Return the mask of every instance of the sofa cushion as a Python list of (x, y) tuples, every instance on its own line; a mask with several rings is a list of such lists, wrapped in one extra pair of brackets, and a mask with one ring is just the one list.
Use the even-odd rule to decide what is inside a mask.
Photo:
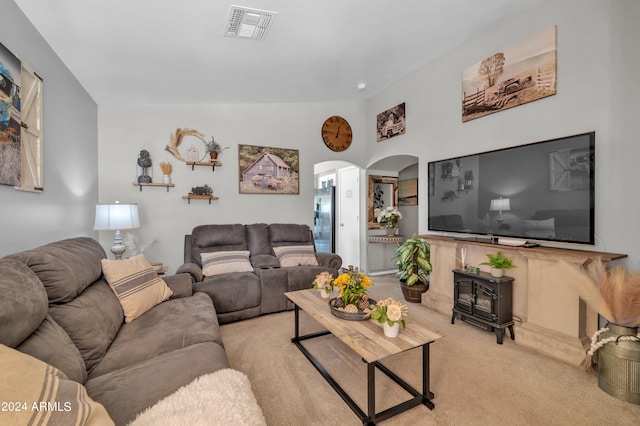
[[(59, 370), (31, 356), (0, 344), (0, 359), (2, 359), (2, 370), (0, 374), (0, 401), (13, 402), (20, 404), (18, 409), (4, 410), (0, 414), (2, 424), (13, 425), (39, 424), (62, 425), (110, 425), (114, 424), (104, 407), (90, 398), (82, 385), (69, 379)], [(55, 405), (56, 409), (42, 409), (40, 404), (45, 404), (48, 408)]]
[(121, 303), (125, 317), (125, 322), (129, 323), (158, 304), (168, 299), (173, 294), (162, 278), (158, 276), (153, 267), (142, 253), (131, 258), (114, 260), (102, 259), (102, 268), (106, 279)]
[(293, 246), (284, 246), (272, 247), (282, 267), (303, 266), (303, 265), (314, 266), (319, 265), (315, 256), (315, 251), (313, 245), (295, 245)]
[(269, 227), (269, 236), (272, 246), (285, 245), (291, 245), (291, 243), (313, 243), (313, 239), (311, 231), (307, 225), (291, 224), (271, 224)]
[(6, 257), (19, 260), (27, 264), (36, 274), (44, 286), (48, 295), (49, 303), (66, 303), (74, 298), (101, 276), (102, 272), (100, 264), (100, 260), (105, 257), (104, 249), (97, 241), (86, 237), (79, 237), (50, 243), (34, 249), (13, 254)]
[(273, 255), (270, 244), (269, 233), (269, 225), (262, 223), (254, 224), (245, 225), (247, 244), (252, 256), (261, 255)]
[(89, 287), (80, 295), (70, 302), (62, 305), (51, 305), (48, 312), (58, 324), (64, 329), (80, 352), (85, 362), (88, 371), (90, 372), (93, 368), (104, 356), (109, 346), (115, 337), (123, 323), (123, 311), (118, 299), (105, 281), (101, 279)]
[(196, 378), (205, 374), (229, 367), (228, 361), (224, 350), (219, 344), (208, 342), (189, 346), (185, 348), (159, 355), (149, 360), (131, 365), (127, 367), (88, 380), (85, 384), (88, 394), (96, 401), (103, 405), (117, 425), (124, 425), (135, 419), (136, 415), (191, 382)]
[(191, 235), (191, 262), (195, 263), (201, 266), (201, 253), (217, 251), (236, 250), (248, 250), (247, 246), (244, 225), (236, 224), (229, 224), (225, 225), (201, 225), (194, 228)]
[(276, 256), (272, 255), (260, 254), (262, 255), (251, 256), (250, 260), (253, 267), (257, 269), (268, 268), (278, 268), (281, 266)]
[(30, 355), (62, 371), (70, 379), (83, 384), (87, 378), (86, 365), (80, 353), (67, 334), (55, 321), (51, 316), (47, 316), (38, 329), (15, 349)]
[(242, 310), (255, 307), (259, 307), (261, 299), (261, 287), (259, 278), (254, 272), (239, 272), (238, 273), (226, 274), (207, 277), (204, 281), (194, 283), (194, 292), (204, 292), (210, 296), (214, 304), (215, 310), (218, 315), (230, 312)]
[(123, 325), (105, 356), (91, 373), (90, 378), (92, 378), (147, 360), (164, 353), (203, 342), (215, 342), (222, 346), (222, 339), (220, 335), (218, 323), (211, 299), (205, 293), (197, 293), (191, 297), (170, 300), (155, 307), (131, 323)]
[(205, 253), (201, 253), (202, 271), (204, 276), (210, 276), (229, 273), (240, 272), (252, 272), (253, 268), (249, 258), (250, 252), (248, 251), (221, 251)]
[(38, 328), (47, 315), (48, 304), (46, 291), (38, 278), (32, 270), (23, 263), (17, 260), (7, 259), (0, 259), (0, 309), (0, 342), (12, 348), (19, 344)]

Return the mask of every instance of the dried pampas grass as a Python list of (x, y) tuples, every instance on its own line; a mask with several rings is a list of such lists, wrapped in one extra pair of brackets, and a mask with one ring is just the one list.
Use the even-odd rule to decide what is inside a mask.
[(163, 174), (168, 175), (170, 175), (172, 171), (172, 166), (170, 163), (166, 162), (161, 162), (160, 165), (161, 171), (162, 169)]
[[(630, 273), (620, 266), (608, 271), (602, 259), (597, 259), (587, 263), (580, 268), (575, 267), (564, 261), (558, 262), (558, 268), (566, 282), (573, 285), (579, 293), (581, 298), (590, 306), (606, 318), (608, 322), (621, 326), (634, 328), (640, 326), (640, 273)], [(601, 329), (592, 338), (592, 346), (580, 365), (585, 371), (590, 371), (592, 367), (593, 348), (597, 341), (597, 335), (607, 329)]]
[(612, 312), (608, 304), (603, 297), (601, 290), (602, 277), (606, 274), (605, 265), (600, 261), (596, 262), (592, 262), (583, 269), (574, 266), (564, 261), (559, 261), (556, 267), (556, 270), (565, 282), (574, 286), (579, 293), (581, 298), (592, 308), (608, 319), (613, 316)]
[(568, 283), (573, 284), (587, 304), (597, 311), (611, 323), (627, 327), (640, 327), (640, 273), (630, 273), (621, 267), (617, 267), (611, 271), (607, 270), (605, 263), (600, 259), (587, 262), (582, 268), (577, 268), (563, 261), (559, 262), (559, 267)]

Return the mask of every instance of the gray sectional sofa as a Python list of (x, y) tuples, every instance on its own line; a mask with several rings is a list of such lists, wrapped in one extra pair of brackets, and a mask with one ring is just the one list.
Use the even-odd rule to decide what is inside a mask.
[[(192, 276), (194, 292), (203, 292), (211, 297), (221, 324), (253, 317), (264, 314), (293, 309), (293, 305), (284, 296), (284, 292), (310, 288), (317, 274), (325, 271), (337, 276), (343, 260), (336, 254), (315, 251), (314, 238), (311, 230), (307, 225), (291, 224), (259, 224), (248, 224), (202, 225), (194, 228), (191, 234), (185, 235), (184, 246), (184, 264), (178, 268), (177, 273), (188, 273)], [(203, 271), (203, 257), (210, 253), (246, 253), (251, 267), (228, 272), (222, 268), (221, 272), (207, 276)], [(303, 253), (300, 258), (286, 258), (286, 253), (298, 249)]]
[[(104, 279), (101, 266), (105, 253), (100, 244), (93, 239), (80, 237), (60, 241), (4, 257), (0, 263), (0, 354), (30, 355), (61, 371), (70, 381), (78, 383), (94, 401), (102, 404), (115, 424), (123, 425), (134, 419), (137, 414), (201, 376), (229, 367), (221, 337), (216, 312), (210, 297), (203, 293), (192, 293), (191, 279), (187, 274), (164, 277), (173, 294), (170, 299), (158, 304), (130, 323), (126, 323), (119, 299)], [(82, 401), (79, 407), (72, 405), (72, 413), (65, 413), (66, 405), (61, 405), (60, 415), (69, 415), (86, 406)], [(0, 386), (8, 383), (6, 365), (0, 369)], [(26, 381), (30, 371), (24, 371), (20, 376)]]

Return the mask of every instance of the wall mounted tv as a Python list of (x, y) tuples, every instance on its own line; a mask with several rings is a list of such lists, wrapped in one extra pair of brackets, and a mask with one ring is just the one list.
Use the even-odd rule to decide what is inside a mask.
[(429, 162), (428, 227), (429, 231), (488, 235), (524, 239), (589, 244), (594, 244), (594, 234), (595, 132), (582, 134), (438, 161)]

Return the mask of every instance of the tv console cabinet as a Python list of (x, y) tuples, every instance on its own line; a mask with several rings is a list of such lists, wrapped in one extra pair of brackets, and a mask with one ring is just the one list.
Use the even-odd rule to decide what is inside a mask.
[(514, 278), (512, 289), (512, 315), (523, 320), (515, 326), (518, 333), (517, 343), (576, 366), (580, 364), (590, 343), (590, 337), (598, 328), (598, 314), (581, 300), (576, 289), (568, 283), (560, 261), (565, 262), (574, 267), (578, 267), (590, 261), (600, 258), (607, 263), (626, 258), (625, 254), (541, 246), (526, 248), (471, 241), (465, 241), (438, 235), (420, 234), (430, 245), (432, 267), (430, 289), (422, 297), (422, 305), (450, 316), (454, 300), (454, 269), (460, 269), (461, 249), (466, 249), (466, 264), (475, 266), (487, 261), (487, 254), (494, 254), (498, 251), (513, 259), (515, 268), (509, 270), (509, 276)]

